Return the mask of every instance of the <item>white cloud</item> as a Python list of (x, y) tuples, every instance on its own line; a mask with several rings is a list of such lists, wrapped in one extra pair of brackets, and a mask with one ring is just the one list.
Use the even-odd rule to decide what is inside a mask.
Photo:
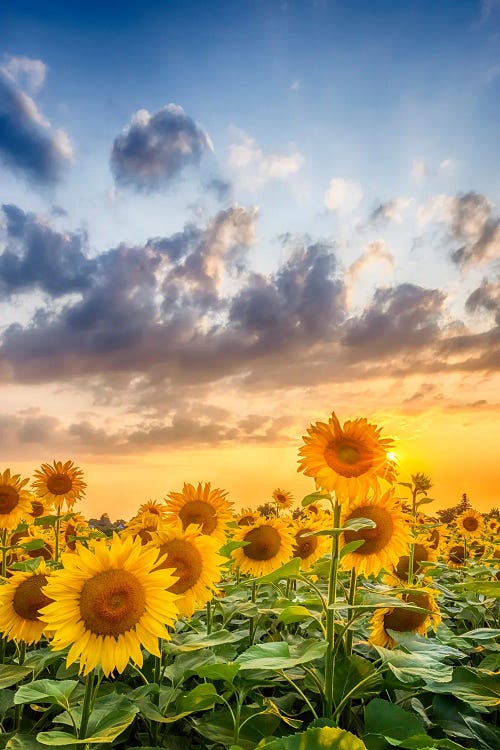
[(236, 174), (236, 181), (241, 187), (251, 190), (258, 190), (272, 181), (285, 181), (298, 172), (305, 162), (304, 156), (299, 152), (295, 150), (288, 154), (266, 153), (258, 147), (256, 140), (244, 131), (235, 130), (237, 141), (229, 146), (228, 159), (228, 165)]
[(38, 59), (33, 59), (21, 56), (13, 56), (8, 58), (2, 67), (16, 82), (20, 87), (29, 89), (33, 94), (40, 90), (44, 83), (47, 70), (46, 64), (42, 61)]
[(353, 181), (342, 178), (333, 178), (330, 182), (325, 197), (325, 206), (329, 211), (343, 213), (349, 213), (355, 210), (359, 204), (363, 196), (363, 191), (360, 185)]
[(419, 182), (441, 176), (451, 171), (456, 166), (453, 160), (449, 158), (443, 159), (440, 163), (435, 166), (431, 165), (427, 160), (422, 157), (413, 159), (410, 172), (412, 178), (417, 182)]

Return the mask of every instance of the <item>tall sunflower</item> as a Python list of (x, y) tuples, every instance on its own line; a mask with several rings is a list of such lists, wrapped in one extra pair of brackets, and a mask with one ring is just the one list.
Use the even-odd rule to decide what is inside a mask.
[(372, 630), (369, 640), (373, 644), (385, 647), (393, 647), (397, 644), (388, 631), (395, 631), (399, 633), (416, 633), (425, 636), (430, 626), (435, 630), (441, 621), (440, 611), (435, 598), (437, 592), (429, 588), (419, 588), (412, 592), (398, 596), (405, 602), (428, 611), (422, 612), (397, 607), (377, 609), (373, 615), (370, 622)]
[(220, 579), (220, 566), (226, 561), (218, 552), (218, 543), (215, 538), (202, 534), (198, 528), (191, 525), (185, 531), (180, 524), (159, 532), (155, 536), (154, 544), (161, 562), (154, 569), (171, 569), (177, 580), (169, 587), (169, 591), (178, 596), (176, 604), (182, 616), (191, 617), (196, 609), (200, 608), (212, 599), (217, 590), (216, 584)]
[(29, 645), (39, 641), (47, 627), (45, 622), (40, 619), (40, 610), (53, 601), (43, 593), (43, 588), (48, 582), (48, 573), (45, 565), (42, 561), (36, 570), (27, 572), (15, 572), (0, 589), (0, 632), (9, 640), (22, 641)]
[(53, 464), (42, 464), (41, 469), (34, 472), (36, 478), (32, 485), (38, 498), (42, 498), (49, 502), (53, 503), (59, 511), (65, 501), (68, 508), (72, 507), (76, 501), (81, 499), (85, 494), (86, 483), (82, 480), (83, 474), (80, 468), (76, 467), (71, 459), (63, 464), (61, 461), (54, 461)]
[(369, 498), (354, 500), (344, 508), (341, 520), (341, 525), (358, 518), (366, 518), (371, 520), (376, 524), (376, 528), (364, 528), (358, 531), (350, 530), (343, 532), (342, 536), (344, 545), (354, 541), (363, 541), (362, 545), (352, 552), (345, 554), (341, 563), (343, 568), (348, 569), (354, 567), (360, 573), (377, 575), (383, 568), (389, 569), (397, 563), (400, 557), (407, 553), (410, 540), (409, 526), (405, 515), (393, 496), (393, 489), (380, 496), (376, 494)]
[(328, 423), (318, 422), (310, 426), (307, 436), (303, 436), (304, 445), (299, 450), (300, 459), (298, 470), (315, 479), (317, 486), (328, 492), (336, 491), (339, 495), (353, 497), (359, 492), (365, 493), (371, 488), (376, 491), (379, 480), (384, 479), (391, 483), (395, 478), (395, 463), (387, 456), (393, 447), (392, 440), (380, 436), (381, 429), (362, 418), (346, 421), (342, 427), (334, 411)]
[(318, 521), (308, 520), (295, 522), (293, 526), (294, 544), (292, 551), (292, 557), (298, 557), (301, 561), (301, 567), (304, 571), (310, 569), (318, 559), (327, 554), (330, 548), (330, 542), (328, 536), (315, 536), (309, 535), (317, 531), (321, 530), (322, 526)]
[(273, 571), (292, 558), (293, 539), (290, 531), (284, 522), (277, 518), (260, 519), (251, 527), (241, 527), (233, 537), (234, 541), (244, 541), (246, 545), (232, 551), (231, 555), (237, 567), (244, 573), (259, 577)]
[(22, 520), (29, 518), (31, 507), (31, 493), (25, 489), (30, 479), (21, 479), (19, 475), (11, 475), (10, 469), (6, 469), (2, 474), (0, 471), (0, 529), (15, 529)]
[(192, 484), (185, 483), (182, 492), (172, 492), (168, 495), (167, 508), (168, 518), (173, 521), (179, 518), (185, 530), (190, 524), (201, 526), (202, 533), (215, 537), (221, 545), (225, 540), (227, 524), (232, 520), (231, 504), (225, 499), (227, 493), (217, 488), (211, 489), (211, 483), (200, 484), (195, 488)]
[(456, 526), (460, 534), (467, 537), (476, 537), (480, 535), (483, 530), (484, 523), (481, 514), (472, 509), (467, 510), (456, 519)]
[(286, 510), (290, 509), (293, 505), (293, 495), (288, 491), (277, 488), (273, 491), (272, 496), (274, 502), (279, 510)]
[(99, 664), (102, 668), (107, 677), (115, 670), (122, 673), (130, 659), (140, 667), (143, 662), (141, 646), (159, 657), (158, 638), (170, 639), (167, 627), (174, 624), (178, 615), (175, 595), (169, 591), (175, 580), (171, 570), (154, 570), (157, 559), (157, 550), (145, 548), (130, 538), (122, 540), (115, 533), (109, 547), (104, 540), (97, 541), (92, 550), (78, 544), (76, 554), (62, 554), (63, 568), (54, 572), (44, 592), (53, 602), (41, 610), (41, 616), (54, 633), (53, 648), (60, 651), (68, 647), (67, 666), (80, 660), (80, 670), (86, 675)]

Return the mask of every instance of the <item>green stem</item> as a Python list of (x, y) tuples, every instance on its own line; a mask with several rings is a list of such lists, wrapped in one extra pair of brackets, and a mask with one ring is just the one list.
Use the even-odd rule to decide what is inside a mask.
[[(353, 606), (355, 602), (356, 591), (357, 583), (357, 577), (355, 568), (354, 567), (351, 569), (350, 580), (350, 584), (348, 601), (349, 605)], [(352, 654), (353, 635), (352, 629), (348, 629), (346, 636), (346, 655), (349, 656)], [(351, 613), (354, 611), (350, 609)]]
[[(335, 610), (329, 606), (336, 603), (336, 598), (339, 555), (339, 537), (336, 532), (332, 537), (332, 547), (328, 589), (328, 607), (326, 616), (327, 646), (325, 657), (324, 711), (324, 718), (331, 718), (333, 709), (333, 685), (335, 654), (334, 655), (335, 641)], [(341, 507), (336, 497), (333, 512), (334, 517), (333, 528), (339, 528), (340, 524), (340, 515)]]
[(334, 721), (338, 720), (338, 718), (344, 707), (351, 699), (354, 694), (360, 687), (374, 678), (375, 674), (377, 674), (382, 670), (377, 669), (375, 673), (372, 673), (355, 685), (344, 697), (340, 702), (336, 708), (333, 717)]
[[(255, 634), (256, 624), (256, 618), (251, 616), (249, 623), (249, 644), (252, 645)], [(256, 583), (254, 580), (252, 583), (251, 599), (252, 603), (256, 604)]]
[(8, 548), (7, 543), (7, 529), (2, 529), (2, 553), (1, 574), (2, 578), (6, 578), (7, 560), (7, 552)]
[(211, 603), (209, 600), (206, 605), (207, 630), (207, 635), (210, 635), (212, 630), (212, 612)]
[(94, 682), (94, 672), (92, 669), (86, 678), (85, 689), (83, 706), (78, 739), (84, 739), (86, 735), (88, 724), (92, 708), (92, 702)]
[(279, 670), (281, 675), (304, 700), (308, 706), (313, 715), (315, 719), (319, 718), (314, 708), (309, 700), (305, 694), (295, 682), (290, 678), (286, 674), (283, 670)]
[(60, 548), (60, 531), (61, 509), (60, 505), (57, 509), (56, 519), (54, 528), (55, 532), (55, 552), (54, 556), (56, 564), (59, 562)]

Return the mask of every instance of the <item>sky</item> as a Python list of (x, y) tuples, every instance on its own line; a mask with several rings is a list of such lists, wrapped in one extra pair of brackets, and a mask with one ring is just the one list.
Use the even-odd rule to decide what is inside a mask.
[(4, 0), (0, 5), (0, 440), (4, 465), (26, 477), (44, 461), (72, 459), (83, 468), (88, 485), (84, 514), (129, 518), (141, 503), (201, 481), (226, 490), (237, 508), (266, 503), (276, 487), (292, 491), (298, 501), (315, 487), (296, 470), (301, 437), (311, 422), (365, 417), (394, 439), (401, 481), (422, 470), (433, 479), (434, 509), (455, 504), (465, 491), (479, 511), (500, 505), (499, 437), (500, 295), (500, 0), (373, 0), (369, 4), (339, 0), (250, 0), (202, 2), (71, 2)]

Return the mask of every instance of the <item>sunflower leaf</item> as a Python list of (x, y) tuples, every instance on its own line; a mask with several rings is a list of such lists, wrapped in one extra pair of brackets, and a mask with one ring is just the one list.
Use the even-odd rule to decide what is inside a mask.
[(32, 668), (11, 664), (9, 665), (0, 665), (0, 690), (16, 684), (32, 673)]
[(82, 693), (81, 684), (76, 680), (55, 680), (43, 679), (21, 686), (17, 691), (14, 698), (14, 703), (17, 705), (28, 703), (39, 703), (53, 705), (58, 705), (66, 709), (69, 708), (70, 699), (77, 689), (80, 688), (79, 693)]
[(317, 491), (307, 495), (302, 499), (301, 503), (302, 507), (306, 507), (311, 504), (319, 501), (323, 499), (330, 499), (330, 494), (325, 494)]
[(362, 529), (369, 528), (373, 529), (377, 527), (377, 524), (373, 520), (368, 518), (361, 517), (359, 518), (353, 518), (346, 521), (343, 527), (343, 530), (357, 531)]
[(300, 574), (300, 558), (293, 558), (293, 559), (276, 570), (259, 578), (253, 580), (258, 584), (265, 584), (274, 583), (280, 580), (289, 578), (296, 577)]

